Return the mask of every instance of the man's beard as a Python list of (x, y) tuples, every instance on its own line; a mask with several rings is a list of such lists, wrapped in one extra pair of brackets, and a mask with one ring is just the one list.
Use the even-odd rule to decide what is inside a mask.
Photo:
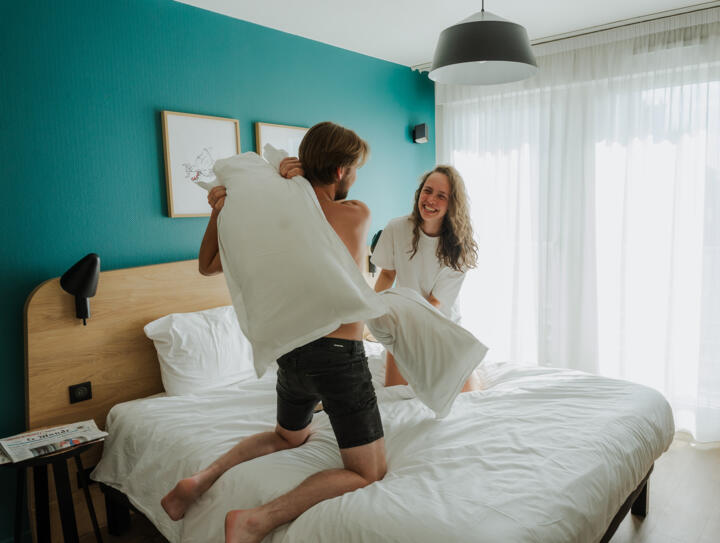
[(348, 187), (341, 181), (336, 190), (334, 200), (337, 201), (346, 199), (349, 191), (349, 187)]

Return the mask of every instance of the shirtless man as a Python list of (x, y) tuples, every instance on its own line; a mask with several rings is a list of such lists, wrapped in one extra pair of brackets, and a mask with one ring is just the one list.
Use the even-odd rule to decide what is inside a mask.
[[(344, 468), (322, 471), (309, 477), (293, 490), (266, 504), (253, 509), (229, 511), (225, 520), (226, 542), (259, 542), (274, 529), (293, 520), (318, 502), (361, 488), (383, 478), (386, 472), (386, 460), (382, 424), (362, 342), (363, 322), (342, 325), (327, 336), (287, 353), (278, 359), (277, 392), (277, 424), (274, 430), (245, 438), (205, 469), (179, 482), (162, 500), (162, 506), (173, 521), (182, 518), (188, 508), (226, 471), (239, 463), (264, 455), (302, 445), (308, 439), (314, 407), (320, 400), (329, 417), (339, 446)], [(279, 172), (287, 178), (303, 172), (312, 185), (324, 214), (359, 266), (364, 258), (370, 213), (368, 208), (362, 201), (344, 201), (368, 152), (368, 145), (353, 132), (328, 121), (314, 126), (306, 133), (299, 150), (299, 159), (284, 159)], [(217, 238), (217, 217), (223, 206), (226, 194), (224, 187), (214, 187), (207, 196), (212, 212), (199, 252), (200, 273), (212, 276), (222, 271)]]

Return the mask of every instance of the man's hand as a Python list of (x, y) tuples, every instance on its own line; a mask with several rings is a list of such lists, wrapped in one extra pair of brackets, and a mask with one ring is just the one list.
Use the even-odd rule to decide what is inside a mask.
[(227, 194), (225, 186), (216, 186), (211, 189), (208, 193), (207, 199), (209, 204), (217, 214), (223, 208), (225, 199)]
[(304, 176), (304, 171), (301, 163), (299, 159), (295, 157), (289, 157), (282, 160), (279, 165), (279, 172), (282, 177), (289, 179), (296, 176)]

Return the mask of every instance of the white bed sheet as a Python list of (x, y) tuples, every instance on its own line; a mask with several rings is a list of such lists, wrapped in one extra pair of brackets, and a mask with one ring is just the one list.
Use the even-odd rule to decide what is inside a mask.
[[(449, 542), (598, 542), (615, 514), (655, 461), (670, 445), (674, 431), (671, 409), (660, 393), (642, 386), (566, 370), (485, 363), (476, 370), (486, 389), (460, 395), (447, 419), (439, 420), (405, 387), (377, 388), (386, 437), (388, 473), (382, 482), (321, 503), (266, 538), (269, 543), (318, 542)], [(228, 510), (258, 506), (290, 490), (311, 474), (324, 469), (341, 467), (341, 460), (326, 414), (315, 415), (312, 438), (302, 447), (249, 461), (230, 470), (177, 522), (170, 521), (160, 506), (160, 499), (181, 478), (194, 473), (235, 444), (241, 437), (273, 428), (275, 419), (274, 372), (260, 380), (196, 396), (147, 398), (118, 405), (109, 413), (104, 454), (92, 477), (125, 493), (171, 542), (223, 542), (224, 516)]]

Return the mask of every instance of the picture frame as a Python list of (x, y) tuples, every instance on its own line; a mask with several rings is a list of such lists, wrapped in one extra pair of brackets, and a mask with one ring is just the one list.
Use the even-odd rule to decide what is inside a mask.
[(305, 134), (310, 128), (261, 122), (256, 122), (255, 130), (256, 132), (256, 151), (258, 155), (263, 156), (263, 148), (265, 144), (270, 143), (274, 148), (284, 150), (292, 157), (297, 157), (300, 143)]
[(216, 160), (229, 157), (241, 153), (238, 119), (162, 110), (163, 142), (165, 159), (168, 215), (173, 218), (184, 217), (209, 217), (212, 210), (207, 201), (207, 192), (200, 184), (213, 182), (215, 178), (212, 168)]

